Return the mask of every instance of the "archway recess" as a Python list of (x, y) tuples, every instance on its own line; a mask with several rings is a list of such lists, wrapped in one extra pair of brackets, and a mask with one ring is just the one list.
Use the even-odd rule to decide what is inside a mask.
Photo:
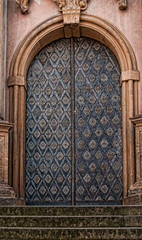
[[(25, 157), (25, 114), (26, 92), (26, 79), (29, 66), (33, 58), (39, 50), (48, 44), (58, 39), (65, 37), (65, 34), (62, 16), (60, 15), (49, 19), (34, 28), (20, 43), (15, 52), (11, 63), (8, 84), (10, 91), (10, 122), (14, 122), (14, 129), (11, 135), (10, 158), (10, 184), (14, 189), (16, 195), (19, 200), (19, 204), (23, 204), (25, 197), (24, 175)], [(83, 37), (87, 37), (98, 40), (107, 46), (114, 53), (118, 60), (121, 68), (121, 76), (122, 96), (122, 116), (123, 138), (123, 187), (124, 185), (123, 194), (123, 200), (127, 199), (129, 189), (135, 182), (135, 164), (134, 141), (134, 130), (133, 125), (129, 118), (131, 118), (138, 114), (138, 88), (139, 72), (138, 72), (136, 59), (133, 50), (125, 36), (113, 25), (105, 20), (98, 17), (85, 14), (82, 14), (80, 24), (80, 35)], [(75, 37), (73, 32), (73, 37)]]

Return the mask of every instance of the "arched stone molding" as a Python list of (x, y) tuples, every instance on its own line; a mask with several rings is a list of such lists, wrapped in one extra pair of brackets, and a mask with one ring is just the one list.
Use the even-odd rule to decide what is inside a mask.
[[(11, 140), (13, 147), (11, 144), (10, 169), (10, 183), (14, 188), (17, 198), (24, 199), (24, 187), (25, 145), (25, 114), (26, 92), (26, 79), (28, 68), (33, 58), (40, 49), (51, 42), (65, 37), (63, 21), (62, 16), (60, 15), (47, 20), (33, 29), (21, 42), (17, 48), (13, 57), (11, 64), (8, 84), (10, 88), (10, 122), (14, 122), (14, 128), (13, 137), (11, 134)], [(134, 127), (130, 120), (133, 117), (138, 114), (138, 87), (139, 73), (137, 69), (137, 64), (134, 52), (128, 41), (122, 33), (114, 26), (110, 23), (98, 17), (85, 14), (82, 14), (80, 24), (80, 30), (81, 36), (89, 37), (97, 40), (109, 47), (116, 56), (120, 65), (122, 74), (121, 75), (122, 95), (122, 108), (123, 140), (123, 172), (124, 194), (124, 200), (128, 195), (128, 191), (135, 182), (135, 164), (134, 141)]]

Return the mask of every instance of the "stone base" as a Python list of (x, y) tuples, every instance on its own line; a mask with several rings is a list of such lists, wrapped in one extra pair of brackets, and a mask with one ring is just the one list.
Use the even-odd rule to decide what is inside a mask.
[(12, 198), (8, 197), (10, 198), (6, 197), (0, 197), (0, 205), (3, 206), (15, 206), (16, 204), (16, 198)]
[(140, 181), (141, 182), (136, 182), (135, 184), (131, 186), (128, 192), (128, 197), (124, 198), (123, 202), (125, 206), (126, 205), (142, 205), (142, 182)]
[(16, 201), (16, 205), (19, 206), (25, 206), (26, 204), (26, 203), (25, 199), (21, 198), (17, 198)]
[(131, 187), (128, 193), (128, 195), (138, 194), (142, 194), (142, 182), (140, 181), (141, 182), (137, 182), (133, 185)]
[(13, 190), (13, 188), (6, 184), (2, 183), (0, 185), (0, 198), (4, 198), (2, 197), (7, 198), (5, 197), (11, 198), (15, 198), (15, 194)]
[(126, 205), (142, 205), (142, 193), (138, 194), (129, 195), (128, 197), (127, 197), (123, 199), (123, 204)]
[(8, 185), (4, 183), (0, 183), (0, 205), (8, 205), (6, 206), (12, 205), (16, 205), (16, 201), (15, 194), (13, 190), (13, 188)]
[(0, 206), (25, 206), (26, 205), (26, 201), (24, 199), (20, 199), (13, 197), (14, 198), (10, 197), (0, 197)]

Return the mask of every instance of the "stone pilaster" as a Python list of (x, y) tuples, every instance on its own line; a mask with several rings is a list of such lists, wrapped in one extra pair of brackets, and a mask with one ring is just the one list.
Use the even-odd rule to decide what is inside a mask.
[(6, 72), (6, 52), (7, 30), (7, 0), (0, 0), (0, 118), (1, 120), (5, 119), (5, 90)]
[(131, 205), (142, 205), (142, 115), (140, 115), (130, 119), (135, 126), (135, 145), (136, 163), (136, 170), (135, 183), (132, 185), (131, 186), (128, 192), (128, 196), (126, 200), (125, 198), (125, 203)]
[(8, 122), (1, 121), (0, 124), (0, 205), (14, 205), (16, 204), (16, 200), (14, 192), (12, 188), (8, 184), (8, 155), (9, 137), (9, 131), (13, 126), (13, 125), (8, 123)]

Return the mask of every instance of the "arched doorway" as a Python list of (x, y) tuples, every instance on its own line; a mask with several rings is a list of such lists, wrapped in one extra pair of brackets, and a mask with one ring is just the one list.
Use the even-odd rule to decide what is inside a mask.
[[(52, 42), (65, 37), (64, 30), (64, 26), (62, 20), (62, 16), (58, 16), (47, 20), (36, 27), (21, 41), (15, 52), (11, 63), (8, 84), (10, 91), (10, 116), (9, 121), (14, 123), (14, 127), (13, 132), (10, 137), (11, 141), (9, 163), (9, 183), (14, 189), (16, 196), (19, 201), (19, 204), (25, 204), (25, 178), (24, 174), (25, 170), (25, 111), (27, 84), (26, 82), (28, 69), (31, 62), (34, 57), (43, 47)], [(82, 14), (80, 25), (80, 31), (81, 37), (88, 37), (99, 41), (107, 46), (114, 54), (117, 58), (119, 62), (121, 70), (122, 105), (122, 123), (123, 145), (123, 201), (128, 195), (128, 191), (135, 182), (135, 166), (134, 143), (134, 127), (130, 120), (130, 118), (138, 114), (138, 85), (139, 75), (136, 58), (132, 48), (125, 36), (112, 24), (98, 17)]]
[(122, 204), (123, 188), (123, 182), (122, 177), (123, 173), (122, 146), (122, 117), (121, 102), (120, 69), (119, 64), (113, 53), (103, 44), (93, 39), (82, 37), (84, 38), (60, 39), (46, 46), (35, 56), (29, 68), (27, 76), (26, 127), (26, 196), (27, 204), (52, 205), (88, 205)]

